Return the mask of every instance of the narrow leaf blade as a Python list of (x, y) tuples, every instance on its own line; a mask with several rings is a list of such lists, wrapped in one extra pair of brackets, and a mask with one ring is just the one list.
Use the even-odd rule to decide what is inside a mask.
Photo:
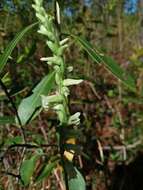
[(81, 190), (86, 190), (86, 186), (85, 181), (83, 177), (79, 171), (78, 172), (77, 168), (75, 168), (76, 173), (76, 177), (69, 179), (68, 183), (69, 185), (69, 190), (78, 190), (76, 189)]
[(34, 23), (27, 27), (16, 35), (14, 39), (9, 43), (4, 52), (0, 57), (0, 71), (1, 73), (3, 69), (7, 62), (9, 58), (9, 57), (19, 41), (23, 38), (24, 35), (34, 27), (37, 23)]
[(112, 59), (112, 58), (101, 53), (90, 44), (89, 42), (82, 38), (74, 35), (72, 35), (80, 44), (83, 48), (89, 55), (94, 62), (100, 64), (104, 64), (107, 69), (116, 77), (121, 80), (124, 84), (130, 88), (131, 90), (136, 91), (135, 81), (134, 81), (133, 77), (123, 70), (116, 61)]
[[(53, 87), (54, 83), (54, 80), (55, 72), (52, 72), (52, 73), (44, 77), (38, 84), (34, 89), (32, 95), (22, 100), (18, 109), (18, 114), (20, 118), (22, 125), (25, 125), (33, 115), (36, 109), (41, 107), (41, 95), (47, 95)], [(35, 117), (37, 115), (36, 113)]]
[(57, 163), (58, 162), (52, 162), (44, 166), (44, 168), (42, 168), (42, 170), (36, 180), (37, 183), (40, 182), (45, 178), (49, 176), (54, 168), (56, 167)]

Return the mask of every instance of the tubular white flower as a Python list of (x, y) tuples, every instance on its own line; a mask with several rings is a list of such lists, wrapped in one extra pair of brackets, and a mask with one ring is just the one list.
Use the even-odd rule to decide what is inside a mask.
[(69, 40), (69, 38), (66, 38), (62, 40), (61, 39), (60, 44), (61, 46), (67, 44), (67, 43)]
[(80, 79), (79, 80), (71, 79), (66, 79), (63, 81), (63, 85), (66, 86), (76, 85), (81, 83), (82, 82), (84, 81)]
[(56, 104), (61, 103), (63, 99), (61, 95), (58, 95), (44, 96), (42, 94), (41, 98), (42, 96), (42, 104), (43, 108), (48, 109), (52, 104)]
[[(68, 42), (69, 40), (70, 39), (66, 38), (62, 40), (59, 40), (58, 34), (55, 28), (55, 26), (53, 22), (53, 18), (54, 17), (49, 14), (48, 15), (42, 5), (43, 1), (44, 0), (33, 0), (36, 2), (33, 6), (36, 12), (36, 15), (38, 19), (40, 24), (38, 32), (46, 36), (47, 38), (46, 43), (53, 54), (52, 57), (45, 57), (41, 58), (41, 61), (45, 61), (51, 66), (52, 66), (55, 71), (55, 81), (57, 86), (57, 90), (54, 95), (48, 96), (42, 96), (42, 107), (46, 109), (51, 108), (56, 111), (57, 114), (60, 122), (60, 126), (64, 124), (64, 126), (69, 125), (79, 125), (80, 121), (79, 116), (80, 118), (80, 113), (78, 112), (71, 116), (70, 115), (68, 105), (68, 96), (70, 92), (68, 88), (68, 86), (78, 84), (82, 82), (82, 80), (69, 79), (65, 79), (65, 66), (64, 57), (63, 55), (65, 50), (68, 46)], [(73, 69), (74, 68), (70, 67), (66, 70), (69, 70), (70, 73)], [(58, 10), (59, 12), (59, 7)]]
[(80, 123), (80, 117), (79, 119), (80, 115), (80, 112), (78, 112), (73, 115), (69, 117), (68, 124), (71, 125), (79, 125)]

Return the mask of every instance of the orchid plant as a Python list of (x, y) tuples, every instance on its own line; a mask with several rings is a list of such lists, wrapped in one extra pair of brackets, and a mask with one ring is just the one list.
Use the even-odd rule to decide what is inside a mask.
[[(82, 80), (69, 79), (65, 78), (65, 74), (66, 66), (64, 59), (64, 52), (68, 46), (68, 38), (66, 38), (62, 40), (60, 40), (56, 29), (54, 25), (54, 20), (53, 16), (47, 14), (45, 10), (42, 5), (43, 1), (41, 0), (35, 0), (35, 4), (33, 6), (36, 12), (36, 15), (39, 21), (40, 27), (38, 31), (41, 34), (45, 35), (47, 39), (46, 38), (46, 43), (53, 55), (52, 57), (45, 57), (41, 58), (42, 61), (46, 61), (46, 63), (52, 67), (55, 72), (55, 77), (56, 89), (57, 89), (54, 94), (55, 95), (47, 96), (42, 96), (42, 102), (43, 108), (48, 109), (52, 107), (56, 112), (58, 116), (60, 122), (60, 126), (79, 125), (80, 121), (79, 117), (80, 113), (78, 112), (73, 115), (70, 115), (68, 104), (68, 96), (70, 93), (68, 86), (74, 85), (78, 84), (82, 82)], [(70, 72), (71, 67), (67, 68)], [(56, 2), (57, 3), (57, 7), (58, 7), (58, 3)]]
[[(67, 130), (69, 126), (78, 126), (80, 123), (80, 113), (78, 112), (72, 115), (70, 113), (68, 103), (68, 97), (70, 93), (69, 86), (74, 85), (80, 84), (83, 80), (79, 80), (71, 79), (65, 77), (65, 72), (67, 69), (70, 73), (72, 71), (71, 67), (66, 68), (66, 64), (64, 58), (64, 53), (65, 51), (68, 47), (68, 43), (69, 39), (68, 38), (62, 39), (60, 39), (58, 31), (54, 23), (54, 17), (46, 12), (44, 8), (43, 7), (43, 0), (35, 0), (35, 4), (32, 5), (36, 12), (36, 17), (38, 18), (39, 22), (39, 28), (38, 33), (39, 33), (45, 36), (47, 46), (48, 46), (52, 53), (52, 57), (42, 57), (40, 61), (44, 61), (54, 70), (55, 74), (55, 78), (54, 78), (56, 86), (56, 91), (52, 93), (54, 95), (45, 96), (43, 95), (41, 96), (42, 100), (42, 107), (47, 110), (48, 109), (53, 109), (56, 113), (58, 117), (59, 123), (59, 128), (63, 129), (59, 129), (59, 146), (62, 151), (61, 152), (65, 157), (69, 158), (71, 162), (73, 157), (74, 152), (72, 149), (70, 153), (69, 153), (63, 149), (63, 143), (70, 142), (72, 141), (70, 139), (66, 139), (66, 142), (64, 142), (64, 136), (63, 132), (64, 130), (63, 128), (67, 128)], [(57, 20), (58, 24), (60, 24), (60, 10), (58, 2), (56, 2)], [(68, 176), (67, 172), (63, 162), (65, 158), (61, 155), (61, 159), (63, 159), (61, 162), (64, 169), (65, 175)], [(66, 183), (66, 187), (68, 190), (68, 183)], [(65, 176), (65, 180), (68, 180), (68, 177), (66, 178)], [(74, 142), (75, 141), (73, 138), (72, 142)]]
[[(46, 62), (52, 72), (48, 73), (34, 88), (31, 95), (23, 99), (17, 109), (5, 85), (1, 78), (0, 83), (14, 110), (15, 117), (11, 122), (18, 127), (21, 132), (20, 141), (17, 142), (15, 137), (2, 156), (4, 159), (7, 152), (12, 148), (16, 147), (21, 149), (22, 151), (20, 162), (18, 166), (17, 174), (8, 171), (4, 171), (4, 174), (14, 176), (20, 183), (18, 184), (28, 187), (29, 185), (33, 185), (42, 181), (50, 175), (55, 168), (59, 168), (64, 177), (65, 185), (66, 190), (85, 190), (86, 187), (84, 179), (73, 163), (73, 157), (77, 154), (81, 154), (86, 157), (87, 156), (76, 143), (76, 139), (80, 136), (77, 129), (80, 123), (80, 113), (78, 112), (72, 115), (70, 113), (68, 98), (70, 94), (69, 86), (79, 84), (84, 80), (78, 79), (78, 80), (65, 77), (67, 72), (72, 72), (73, 68), (72, 66), (68, 67), (65, 62), (65, 52), (69, 46), (69, 38), (61, 39), (60, 24), (60, 8), (57, 0), (55, 0), (55, 8), (56, 16), (47, 13), (43, 6), (43, 0), (34, 0), (34, 4), (32, 5), (35, 11), (39, 26), (38, 33), (45, 37), (45, 42), (52, 53), (50, 57), (42, 57), (40, 61)], [(43, 144), (36, 142), (28, 142), (27, 134), (24, 127), (34, 119), (39, 114), (42, 109), (47, 110), (52, 109), (56, 114), (59, 122), (56, 128), (57, 143), (52, 145), (50, 144)], [(88, 54), (94, 63), (102, 65), (124, 84), (134, 92), (136, 92), (136, 87), (134, 78), (121, 68), (118, 63), (110, 57), (101, 53), (86, 40), (76, 35), (70, 34), (69, 37), (72, 37)], [(2, 71), (16, 45), (24, 35), (38, 24), (34, 23), (26, 28), (16, 35), (16, 36), (9, 44), (0, 58), (0, 72)], [(45, 148), (50, 146), (51, 147), (56, 147), (55, 155), (50, 157), (44, 152)], [(37, 171), (37, 162), (43, 155), (44, 159)], [(104, 161), (104, 154), (101, 155), (101, 161)], [(28, 149), (32, 149), (30, 155)], [(102, 153), (102, 147), (100, 147), (101, 153)]]

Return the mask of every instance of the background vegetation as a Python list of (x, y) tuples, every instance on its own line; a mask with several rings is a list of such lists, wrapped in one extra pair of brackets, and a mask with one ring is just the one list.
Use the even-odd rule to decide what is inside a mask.
[[(85, 79), (83, 83), (77, 86), (71, 87), (70, 102), (70, 107), (71, 113), (81, 112), (80, 136), (78, 143), (82, 145), (82, 150), (87, 154), (74, 157), (74, 162), (79, 168), (86, 180), (87, 189), (92, 190), (120, 189), (120, 190), (133, 188), (136, 189), (142, 188), (139, 177), (143, 175), (139, 170), (133, 171), (134, 167), (138, 168), (142, 163), (139, 158), (142, 154), (143, 116), (142, 117), (143, 105), (143, 69), (142, 65), (143, 59), (143, 0), (137, 0), (60, 0), (59, 3), (61, 8), (62, 18), (62, 36), (69, 32), (75, 35), (83, 36), (95, 47), (101, 52), (114, 58), (121, 67), (135, 79), (136, 86), (136, 90), (131, 89), (110, 73), (104, 64), (95, 64), (90, 58), (87, 52), (85, 51), (72, 40), (70, 40), (70, 45), (65, 55), (66, 65), (75, 67), (70, 77)], [(32, 94), (32, 90), (36, 85), (46, 74), (49, 70), (48, 65), (40, 61), (40, 58), (51, 54), (44, 42), (44, 38), (37, 34), (37, 28), (35, 27), (18, 43), (1, 74), (2, 79), (12, 100), (17, 108), (23, 98)], [(21, 156), (21, 147), (7, 150), (7, 147), (22, 142), (21, 132), (14, 122), (14, 116), (16, 112), (1, 86), (0, 93), (0, 154), (0, 189), (4, 190), (11, 189), (51, 189), (62, 189), (61, 181), (62, 181), (59, 170), (54, 170), (53, 175), (47, 179), (41, 184), (35, 187), (32, 181), (29, 187), (20, 186), (18, 180), (17, 167), (19, 167)], [(32, 7), (32, 0), (0, 0), (0, 50), (2, 54), (9, 43), (19, 31), (36, 21), (35, 13)], [(27, 141), (37, 144), (51, 144), (55, 143), (55, 128), (57, 121), (54, 113), (42, 111), (33, 121), (24, 127)], [(53, 0), (44, 1), (46, 9), (53, 15)], [(45, 153), (53, 156), (56, 150), (50, 147), (45, 149)], [(37, 165), (37, 174), (39, 170), (41, 159)], [(133, 166), (135, 159), (140, 160)], [(29, 149), (26, 154), (29, 155)]]

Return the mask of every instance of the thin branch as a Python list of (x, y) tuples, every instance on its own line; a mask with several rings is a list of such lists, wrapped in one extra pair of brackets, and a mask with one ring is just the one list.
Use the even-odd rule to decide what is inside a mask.
[(116, 151), (120, 150), (124, 150), (123, 149), (129, 150), (133, 149), (142, 144), (142, 141), (140, 140), (136, 141), (135, 143), (127, 145), (111, 146), (104, 146), (102, 147), (104, 151), (105, 150), (118, 150)]
[(19, 116), (18, 113), (16, 106), (12, 98), (11, 97), (10, 93), (8, 92), (7, 88), (4, 83), (3, 83), (1, 79), (0, 80), (0, 84), (6, 95), (9, 100), (10, 104), (11, 103), (14, 113), (15, 114), (20, 126), (23, 138), (25, 144), (26, 142), (26, 137), (25, 132), (23, 127)]
[(40, 148), (53, 147), (58, 147), (58, 145), (54, 144), (42, 144), (38, 145), (26, 144), (15, 144), (13, 145), (12, 145), (9, 147), (10, 149), (16, 147), (20, 147), (33, 148)]
[(101, 100), (101, 98), (98, 94), (95, 88), (93, 83), (89, 81), (87, 81), (86, 79), (85, 84), (89, 85), (89, 86), (96, 97), (100, 100)]
[(27, 149), (40, 148), (54, 147), (58, 148), (58, 145), (54, 144), (42, 144), (38, 145), (26, 144), (13, 144), (15, 145), (11, 145), (8, 147), (0, 158), (0, 161), (2, 161), (7, 153), (8, 153), (9, 150), (15, 148), (21, 148), (22, 147)]
[(59, 185), (61, 190), (65, 190), (65, 188), (58, 174), (57, 168), (55, 171), (54, 169), (54, 174), (57, 180), (57, 182)]
[(10, 172), (5, 171), (1, 171), (0, 173), (6, 175), (7, 175), (20, 179), (21, 178), (20, 175), (15, 174)]

